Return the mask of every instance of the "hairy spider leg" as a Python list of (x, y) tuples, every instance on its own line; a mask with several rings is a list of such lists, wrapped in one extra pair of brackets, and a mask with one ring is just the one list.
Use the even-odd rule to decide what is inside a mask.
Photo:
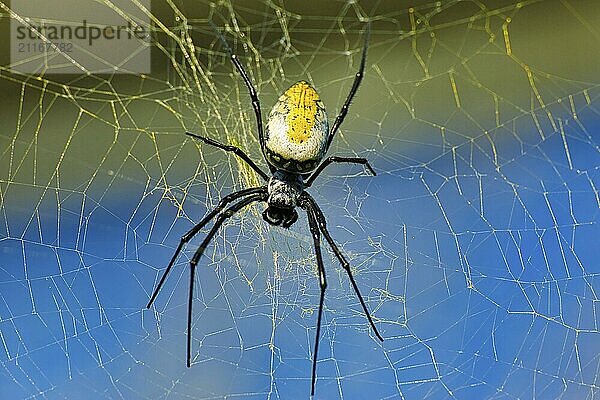
[[(250, 95), (257, 123), (259, 141), (264, 158), (266, 159), (265, 144), (262, 117), (260, 103), (256, 89), (238, 58), (233, 52), (231, 48), (226, 41), (224, 37), (217, 28), (212, 21), (209, 21), (210, 26), (216, 34), (228, 53), (232, 62), (242, 77), (246, 85)], [(270, 171), (273, 172), (277, 169), (269, 165)]]
[(330, 246), (349, 278), (354, 290), (357, 295), (363, 309), (370, 324), (379, 340), (383, 342), (383, 338), (378, 331), (374, 323), (356, 283), (350, 268), (350, 265), (332, 238), (327, 229), (325, 218), (322, 211), (314, 199), (306, 191), (304, 193), (308, 201), (308, 205), (315, 214), (319, 227), (326, 240)]
[(319, 275), (320, 295), (315, 342), (313, 356), (311, 386), (311, 396), (314, 396), (316, 379), (316, 371), (321, 325), (324, 298), (327, 285), (325, 270), (322, 255), (320, 243), (320, 234), (318, 224), (313, 210), (305, 204), (303, 206), (307, 213), (310, 231), (313, 238), (314, 247)]
[(237, 156), (241, 158), (244, 161), (257, 173), (265, 180), (268, 181), (270, 177), (258, 167), (249, 157), (244, 151), (237, 147), (232, 145), (226, 145), (219, 142), (213, 139), (207, 137), (203, 137), (189, 132), (185, 132), (185, 134), (194, 138), (202, 141), (205, 143), (229, 152), (233, 152)]
[(264, 185), (263, 187), (244, 189), (227, 195), (221, 199), (217, 206), (198, 223), (181, 237), (180, 242), (167, 267), (161, 278), (148, 303), (146, 308), (150, 308), (161, 289), (174, 263), (185, 244), (190, 240), (228, 204), (237, 199), (248, 195), (260, 193), (266, 193), (267, 189)]
[(225, 220), (229, 218), (246, 206), (258, 200), (266, 200), (266, 192), (264, 193), (257, 193), (241, 200), (237, 203), (229, 207), (218, 216), (212, 228), (193, 256), (190, 262), (190, 278), (188, 304), (187, 337), (187, 367), (191, 367), (191, 327), (192, 317), (193, 295), (195, 269), (199, 260), (206, 248)]
[(343, 105), (330, 130), (326, 149), (328, 149), (336, 133), (346, 116), (351, 102), (358, 89), (364, 75), (367, 52), (371, 29), (371, 24), (369, 20), (366, 27), (365, 37), (359, 70), (356, 74), (352, 87)]
[(318, 167), (310, 176), (305, 183), (306, 188), (310, 187), (314, 181), (326, 167), (332, 163), (347, 163), (360, 164), (364, 165), (369, 172), (374, 176), (376, 175), (375, 171), (371, 166), (366, 158), (358, 157), (348, 157), (330, 156), (324, 160)]

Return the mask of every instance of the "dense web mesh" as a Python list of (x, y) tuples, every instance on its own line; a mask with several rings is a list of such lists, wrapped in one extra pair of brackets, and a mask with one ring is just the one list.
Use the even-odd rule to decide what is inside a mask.
[[(259, 216), (265, 205), (251, 206), (226, 223), (198, 265), (194, 297), (192, 367), (185, 367), (186, 313), (190, 258), (207, 231), (202, 231), (181, 255), (152, 309), (143, 308), (184, 232), (229, 192), (260, 184), (260, 177), (233, 156), (183, 136), (188, 131), (240, 146), (263, 165), (248, 91), (207, 21), (214, 22), (244, 64), (260, 95), (264, 116), (281, 93), (299, 79), (308, 80), (319, 91), (332, 121), (346, 97), (359, 63), (365, 21), (373, 23), (365, 78), (329, 154), (367, 157), (379, 175), (370, 178), (359, 166), (331, 166), (310, 190), (326, 214), (332, 234), (351, 261), (354, 275), (385, 342), (376, 340), (345, 273), (329, 250), (324, 251), (328, 282), (317, 373), (316, 398), (331, 399), (600, 399), (599, 264), (596, 256), (599, 233), (598, 77), (600, 9), (591, 1), (512, 1), (375, 2), (327, 2), (317, 7), (308, 2), (155, 2), (151, 11), (152, 75), (50, 75), (42, 77), (11, 73), (7, 62), (0, 70), (0, 388), (1, 398), (245, 399), (308, 398), (319, 289), (314, 253), (304, 213), (290, 230), (268, 227)], [(0, 25), (19, 18), (7, 3), (0, 2)]]

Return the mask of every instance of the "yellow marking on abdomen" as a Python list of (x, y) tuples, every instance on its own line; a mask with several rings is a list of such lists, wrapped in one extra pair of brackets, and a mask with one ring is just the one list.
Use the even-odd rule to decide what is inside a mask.
[(284, 94), (289, 107), (289, 112), (286, 117), (286, 121), (288, 128), (287, 135), (290, 141), (297, 144), (302, 143), (310, 138), (312, 134), (312, 129), (315, 123), (315, 117), (317, 113), (317, 103), (320, 99), (316, 91), (310, 85), (302, 81), (295, 84), (287, 90)]

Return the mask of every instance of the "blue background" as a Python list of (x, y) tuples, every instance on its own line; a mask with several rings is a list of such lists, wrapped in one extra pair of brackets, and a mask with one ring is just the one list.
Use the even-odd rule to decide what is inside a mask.
[[(1, 67), (0, 166), (0, 398), (222, 399), (308, 398), (319, 289), (310, 233), (303, 217), (289, 230), (268, 227), (260, 217), (264, 204), (249, 208), (226, 224), (202, 259), (195, 278), (192, 369), (185, 366), (188, 260), (207, 231), (191, 242), (176, 264), (153, 308), (144, 308), (182, 235), (226, 194), (260, 182), (232, 156), (185, 138), (185, 129), (238, 145), (260, 161), (251, 105), (244, 86), (205, 21), (208, 14), (220, 28), (236, 20), (240, 31), (225, 34), (259, 88), (265, 118), (278, 95), (297, 80), (309, 79), (319, 91), (332, 121), (348, 91), (359, 61), (363, 13), (374, 21), (366, 76), (330, 154), (367, 157), (379, 175), (370, 178), (359, 166), (331, 166), (310, 190), (325, 211), (332, 234), (351, 261), (354, 275), (385, 342), (375, 339), (345, 273), (327, 249), (324, 254), (328, 278), (315, 399), (597, 399), (600, 369), (598, 227), (599, 210), (598, 99), (598, 9), (590, 2), (493, 2), (483, 9), (470, 3), (416, 4), (411, 10), (381, 3), (332, 3), (317, 12), (292, 2), (280, 13), (262, 2), (232, 8), (177, 2), (186, 23), (163, 4), (152, 10), (174, 36), (157, 27), (151, 76), (49, 76), (41, 79), (13, 74)], [(181, 52), (189, 36), (199, 59), (186, 62)]]

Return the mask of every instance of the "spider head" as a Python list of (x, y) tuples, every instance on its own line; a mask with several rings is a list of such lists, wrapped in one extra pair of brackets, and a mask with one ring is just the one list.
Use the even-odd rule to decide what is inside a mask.
[(268, 206), (262, 214), (265, 221), (272, 225), (276, 226), (281, 225), (286, 228), (290, 227), (297, 219), (298, 215), (295, 210), (298, 200), (304, 189), (304, 185), (301, 175), (288, 173), (283, 171), (276, 171), (270, 180), (268, 186), (268, 197), (267, 202)]
[(281, 225), (285, 228), (288, 228), (295, 223), (298, 218), (298, 215), (295, 209), (290, 209), (280, 208), (272, 206), (268, 206), (262, 213), (263, 219), (267, 222), (272, 225), (277, 226)]

